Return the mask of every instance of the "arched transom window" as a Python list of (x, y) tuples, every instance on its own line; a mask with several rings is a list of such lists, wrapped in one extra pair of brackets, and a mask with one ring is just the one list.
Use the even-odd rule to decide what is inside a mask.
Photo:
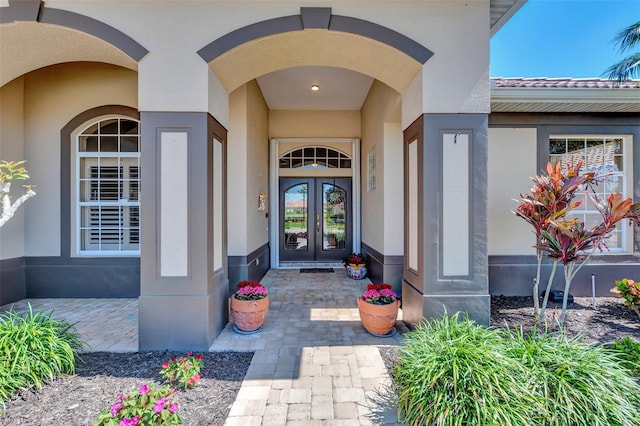
[(332, 148), (319, 146), (305, 147), (294, 150), (282, 155), (279, 159), (279, 168), (283, 169), (304, 168), (337, 168), (346, 169), (351, 168), (352, 159), (347, 155)]
[(128, 118), (110, 118), (95, 122), (80, 132), (77, 138), (76, 151), (77, 200), (78, 250), (80, 254), (139, 254), (140, 237), (140, 141), (139, 122)]

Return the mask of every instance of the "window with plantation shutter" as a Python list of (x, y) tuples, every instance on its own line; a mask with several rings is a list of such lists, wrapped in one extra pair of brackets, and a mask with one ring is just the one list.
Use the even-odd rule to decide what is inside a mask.
[(78, 246), (80, 254), (125, 254), (132, 255), (139, 254), (140, 222), (139, 218), (140, 206), (140, 158), (139, 123), (134, 120), (122, 118), (111, 118), (92, 124), (79, 134), (77, 142), (77, 177)]

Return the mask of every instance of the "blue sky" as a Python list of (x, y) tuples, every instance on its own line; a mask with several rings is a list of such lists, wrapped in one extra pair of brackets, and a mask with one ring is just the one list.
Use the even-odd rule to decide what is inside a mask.
[(491, 38), (491, 68), (490, 73), (492, 77), (572, 77), (577, 78), (600, 77), (607, 67), (624, 57), (610, 41), (622, 29), (640, 20), (640, 0), (530, 0)]

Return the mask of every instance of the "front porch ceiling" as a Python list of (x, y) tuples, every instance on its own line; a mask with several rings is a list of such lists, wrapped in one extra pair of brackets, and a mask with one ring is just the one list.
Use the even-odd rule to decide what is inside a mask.
[(20, 76), (40, 68), (56, 64), (79, 61), (107, 63), (135, 70), (139, 67), (136, 61), (119, 49), (105, 41), (83, 32), (56, 25), (31, 22), (17, 22), (0, 25), (0, 87)]
[(210, 62), (210, 67), (217, 75), (226, 89), (230, 92), (247, 82), (267, 73), (287, 68), (313, 65), (318, 66), (328, 66), (348, 69), (374, 78), (383, 82), (399, 92), (403, 91), (421, 68), (422, 64), (389, 45), (358, 35), (320, 29), (314, 30), (307, 29), (300, 31), (294, 31), (268, 36), (239, 46), (226, 52)]

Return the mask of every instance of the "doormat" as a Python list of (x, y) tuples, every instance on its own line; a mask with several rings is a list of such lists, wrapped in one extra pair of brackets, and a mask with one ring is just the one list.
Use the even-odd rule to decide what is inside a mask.
[(335, 269), (331, 268), (301, 268), (299, 273), (333, 273)]

